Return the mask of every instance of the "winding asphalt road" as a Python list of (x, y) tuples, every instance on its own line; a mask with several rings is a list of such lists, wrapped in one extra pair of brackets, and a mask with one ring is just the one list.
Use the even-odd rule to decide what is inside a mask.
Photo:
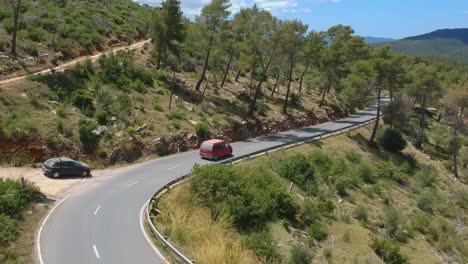
[[(209, 161), (200, 159), (197, 151), (193, 151), (146, 162), (129, 168), (79, 193), (68, 196), (62, 200), (54, 207), (41, 226), (37, 240), (38, 257), (40, 264), (75, 264), (100, 263), (117, 264), (121, 263), (130, 264), (165, 263), (165, 261), (149, 241), (142, 228), (141, 216), (143, 207), (156, 190), (173, 180), (189, 173), (194, 164), (209, 164)], [(252, 153), (257, 151), (303, 138), (328, 134), (373, 119), (377, 109), (373, 107), (344, 119), (264, 137), (233, 143), (234, 155), (240, 155)]]

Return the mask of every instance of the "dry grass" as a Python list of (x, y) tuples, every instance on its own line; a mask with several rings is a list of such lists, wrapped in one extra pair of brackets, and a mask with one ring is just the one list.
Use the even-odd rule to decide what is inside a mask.
[(189, 195), (188, 186), (186, 182), (175, 189), (160, 202), (159, 207), (163, 214), (159, 215), (156, 219), (157, 224), (165, 235), (187, 255), (194, 259), (196, 263), (213, 264), (239, 264), (258, 263), (260, 262), (254, 253), (244, 247), (239, 236), (235, 231), (230, 223), (229, 219), (221, 217), (216, 221), (212, 221), (209, 209), (203, 208), (197, 205)]
[[(351, 198), (338, 203), (339, 196), (335, 201), (335, 219), (328, 222), (329, 237), (315, 249), (316, 255), (314, 263), (358, 263), (384, 263), (369, 246), (374, 236), (381, 236), (383, 231), (378, 228), (382, 221), (384, 209), (389, 203), (398, 208), (406, 222), (417, 211), (416, 198), (421, 193), (421, 188), (414, 178), (410, 176), (407, 183), (403, 186), (387, 179), (381, 179), (376, 185), (363, 185), (350, 191)], [(377, 148), (370, 148), (366, 141), (370, 136), (372, 125), (343, 135), (284, 150), (272, 152), (267, 156), (250, 159), (235, 165), (245, 167), (251, 170), (267, 170), (274, 177), (279, 177), (271, 168), (271, 164), (298, 154), (307, 155), (316, 150), (320, 150), (329, 154), (335, 158), (344, 157), (347, 152), (359, 153), (364, 160), (374, 161), (391, 160), (398, 166), (407, 157), (412, 156), (419, 165), (424, 164), (430, 164), (435, 167), (439, 174), (439, 179), (434, 188), (443, 201), (450, 201), (449, 195), (463, 191), (467, 187), (463, 183), (457, 182), (439, 161), (435, 161), (409, 144), (402, 154), (391, 154)], [(164, 196), (164, 202), (161, 207), (162, 214), (161, 219), (166, 219), (162, 223), (170, 238), (178, 242), (180, 238), (187, 244), (193, 245), (212, 231), (209, 211), (199, 207), (191, 201), (186, 186), (182, 185), (174, 190), (172, 194)], [(408, 257), (411, 263), (442, 263), (438, 248), (445, 245), (431, 244), (427, 238), (415, 231), (414, 236), (406, 243), (400, 243), (401, 252)], [(291, 246), (302, 243), (292, 237), (283, 226), (281, 220), (269, 224), (273, 240), (278, 242), (278, 247), (284, 258), (288, 259)], [(375, 230), (375, 234), (353, 218), (353, 211), (359, 205), (364, 205), (368, 211), (369, 217), (369, 222)], [(466, 211), (457, 210), (455, 218), (450, 219), (444, 217), (437, 212), (432, 216), (432, 220), (443, 219), (451, 224), (456, 219), (460, 219), (464, 224), (468, 221)], [(466, 246), (463, 240), (467, 237), (466, 233), (456, 236), (454, 241), (444, 241), (463, 254)], [(228, 232), (230, 237), (236, 239), (236, 232), (226, 219), (217, 224), (216, 232)], [(192, 222), (191, 215), (197, 218), (206, 218), (205, 223), (201, 226)], [(187, 211), (174, 213), (173, 203), (177, 203), (178, 209)], [(211, 247), (218, 246), (220, 240), (214, 239), (206, 243), (214, 242)], [(189, 252), (195, 252), (199, 249), (182, 247)], [(296, 187), (292, 191), (304, 195), (306, 194)], [(289, 181), (282, 179), (285, 188), (289, 187)], [(293, 195), (296, 202), (301, 204), (301, 199)], [(184, 237), (180, 237), (180, 232), (187, 232)], [(180, 227), (184, 223), (188, 224), (184, 227)]]

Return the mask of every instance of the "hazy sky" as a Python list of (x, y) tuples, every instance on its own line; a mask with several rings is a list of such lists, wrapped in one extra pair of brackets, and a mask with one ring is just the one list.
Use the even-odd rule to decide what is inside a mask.
[[(308, 24), (310, 29), (319, 30), (325, 30), (334, 25), (341, 24), (352, 26), (359, 35), (366, 36), (400, 38), (426, 33), (437, 29), (448, 28), (468, 28), (468, 0), (288, 0), (231, 0), (233, 12), (243, 7), (251, 7), (255, 2), (259, 7), (269, 10), (275, 15), (281, 18), (292, 19), (297, 18)], [(184, 14), (189, 17), (195, 17), (203, 6), (211, 0), (181, 0)], [(162, 0), (133, 0), (138, 2), (153, 5), (159, 4)]]

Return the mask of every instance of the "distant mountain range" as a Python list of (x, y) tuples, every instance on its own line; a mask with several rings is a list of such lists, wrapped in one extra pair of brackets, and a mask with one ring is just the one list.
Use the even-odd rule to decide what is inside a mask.
[(366, 36), (368, 37), (364, 37), (364, 42), (370, 44), (380, 43), (385, 42), (395, 41), (397, 39), (388, 38), (378, 37)]
[[(427, 55), (431, 54), (442, 55), (468, 62), (468, 28), (459, 28), (455, 29), (443, 29), (420, 35), (405, 38), (400, 40), (388, 41), (379, 41), (377, 40), (383, 38), (370, 38), (370, 41), (366, 41), (368, 37), (364, 38), (366, 42), (372, 44), (377, 47), (384, 45), (390, 45), (393, 51), (405, 53), (409, 55)], [(377, 41), (371, 42), (369, 42), (375, 40)]]

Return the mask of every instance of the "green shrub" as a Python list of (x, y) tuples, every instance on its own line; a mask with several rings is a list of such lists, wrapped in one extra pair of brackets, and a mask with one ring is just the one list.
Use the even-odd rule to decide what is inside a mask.
[(426, 191), (417, 197), (417, 206), (422, 210), (429, 213), (433, 213), (433, 209), (435, 200), (435, 195), (434, 193), (429, 191)]
[(301, 219), (303, 223), (309, 226), (310, 225), (315, 222), (320, 221), (321, 216), (320, 212), (317, 207), (311, 199), (306, 199), (304, 202), (303, 206), (301, 208)]
[(33, 185), (33, 184), (26, 182), (26, 189), (23, 189), (22, 184), (19, 180), (15, 180), (7, 179), (0, 178), (0, 212), (7, 215), (11, 217), (17, 217), (23, 209), (24, 209), (32, 202), (40, 198), (41, 194), (38, 188)]
[(289, 263), (292, 264), (308, 264), (312, 263), (313, 257), (313, 256), (310, 249), (306, 247), (298, 245), (296, 245), (291, 248), (290, 253), (290, 258)]
[(362, 160), (362, 155), (356, 152), (352, 151), (349, 151), (345, 153), (345, 156), (347, 160), (353, 163), (360, 163)]
[(335, 182), (335, 188), (339, 196), (344, 197), (348, 195), (348, 194), (347, 190), (353, 187), (353, 180), (350, 178), (346, 176), (340, 176), (342, 177), (338, 177)]
[(256, 111), (259, 115), (264, 116), (266, 116), (268, 112), (270, 109), (270, 107), (266, 104), (262, 102), (257, 102), (256, 107)]
[(380, 239), (375, 238), (371, 244), (370, 246), (374, 251), (385, 263), (392, 264), (404, 264), (409, 263), (408, 258), (400, 253), (400, 249), (399, 246), (390, 240), (386, 239), (378, 240)]
[(281, 259), (281, 254), (278, 248), (272, 238), (271, 234), (266, 229), (262, 231), (249, 234), (244, 240), (247, 246), (259, 255), (263, 257), (270, 263), (279, 263)]
[(106, 150), (102, 149), (98, 149), (96, 152), (96, 155), (102, 159), (106, 159), (107, 158), (107, 154)]
[(72, 99), (73, 104), (82, 110), (93, 110), (94, 112), (93, 97), (92, 93), (86, 90), (80, 89), (82, 90), (77, 90), (74, 94), (73, 98)]
[(159, 104), (155, 104), (154, 106), (154, 110), (161, 112), (165, 112), (164, 111), (163, 107)]
[(209, 125), (205, 122), (199, 122), (201, 123), (197, 123), (195, 126), (196, 135), (200, 138), (203, 138), (201, 139), (208, 137), (210, 134), (211, 133)]
[(170, 112), (166, 114), (166, 116), (168, 119), (173, 121), (174, 120), (184, 120), (186, 119), (186, 115), (183, 113), (176, 111), (170, 111)]
[(97, 122), (101, 125), (106, 125), (108, 124), (110, 120), (111, 114), (107, 111), (106, 111), (101, 110), (96, 113), (96, 118)]
[(309, 157), (309, 159), (315, 171), (320, 173), (323, 174), (328, 174), (333, 164), (333, 160), (325, 153), (321, 151), (314, 151)]
[(6, 246), (10, 244), (11, 242), (15, 241), (18, 234), (19, 230), (18, 224), (16, 220), (2, 213), (0, 213), (0, 247)]
[(215, 219), (221, 215), (227, 215), (233, 219), (233, 223), (240, 228), (246, 228), (261, 225), (278, 217), (284, 217), (293, 219), (296, 213), (296, 207), (291, 198), (280, 182), (262, 171), (251, 171), (229, 165), (215, 164), (201, 167), (196, 165), (193, 169), (190, 181), (190, 188), (202, 205), (211, 209), (212, 214)]
[(296, 155), (285, 160), (279, 163), (277, 167), (277, 172), (283, 177), (290, 180), (301, 187), (308, 187), (306, 186), (311, 185), (315, 182), (314, 173), (314, 169), (305, 157), (301, 155)]
[(290, 95), (290, 105), (293, 106), (300, 106), (301, 104), (301, 97), (300, 93), (298, 93), (292, 92)]
[(395, 239), (401, 242), (407, 242), (408, 238), (409, 238), (409, 232), (403, 229), (405, 222), (404, 221), (403, 217), (397, 208), (390, 206), (384, 210), (384, 218), (383, 220), (387, 234), (390, 238)]
[(423, 188), (433, 186), (436, 182), (438, 179), (438, 175), (437, 171), (434, 167), (426, 165), (423, 165), (419, 171), (415, 174), (415, 178), (418, 184)]
[(132, 126), (128, 126), (125, 130), (129, 135), (135, 135), (137, 133), (136, 129)]
[(312, 246), (315, 242), (316, 241), (322, 241), (328, 238), (328, 231), (326, 227), (326, 226), (319, 222), (316, 222), (311, 225), (310, 226), (308, 230), (309, 234), (309, 242)]
[(320, 199), (316, 201), (318, 211), (320, 212), (322, 216), (330, 218), (333, 217), (333, 214), (335, 207), (334, 203), (330, 200), (324, 200)]
[(98, 126), (98, 124), (92, 121), (82, 119), (82, 120), (79, 121), (79, 137), (82, 144), (86, 152), (87, 151), (92, 151), (96, 150), (99, 144), (99, 140), (100, 138), (92, 133), (92, 131), (96, 129)]
[(354, 179), (360, 179), (364, 181), (366, 183), (372, 184), (376, 182), (377, 180), (377, 176), (375, 170), (375, 169), (371, 164), (367, 162), (364, 162), (360, 164), (355, 166), (351, 169), (350, 174)]
[(430, 227), (431, 223), (431, 216), (428, 214), (421, 212), (416, 212), (415, 214), (410, 217), (410, 224), (412, 229), (421, 233), (422, 234), (427, 234), (428, 232), (428, 228)]
[(367, 210), (364, 206), (360, 205), (356, 207), (354, 211), (354, 217), (358, 220), (362, 222), (367, 223), (368, 219), (368, 214)]
[(5, 132), (6, 136), (12, 139), (17, 140), (22, 140), (28, 138), (35, 137), (38, 133), (38, 129), (36, 124), (32, 122), (24, 121), (22, 122), (13, 122), (7, 123), (5, 130)]
[(130, 83), (129, 88), (130, 89), (138, 92), (141, 93), (145, 92), (146, 88), (144, 83), (139, 79), (136, 80)]
[(387, 128), (380, 131), (377, 137), (377, 141), (379, 145), (380, 145), (384, 148), (390, 151), (398, 152), (404, 149), (407, 145), (406, 141), (403, 137), (400, 132), (397, 131), (392, 129)]

